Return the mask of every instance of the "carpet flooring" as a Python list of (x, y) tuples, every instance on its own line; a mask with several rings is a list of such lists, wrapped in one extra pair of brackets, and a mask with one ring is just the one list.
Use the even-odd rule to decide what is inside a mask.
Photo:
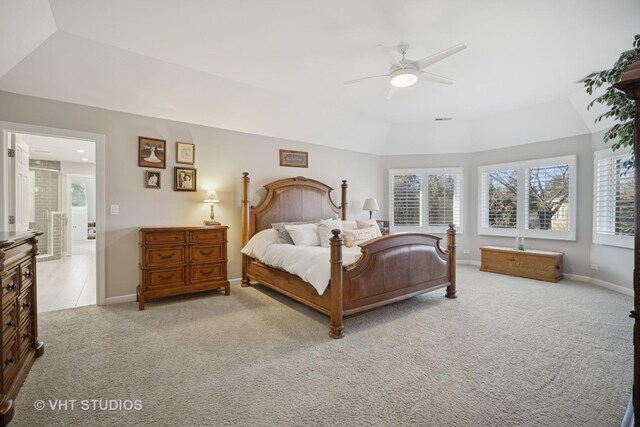
[[(630, 394), (632, 365), (630, 297), (587, 284), (566, 280), (553, 284), (481, 272), (475, 266), (458, 267), (458, 300), (447, 300), (443, 289), (346, 319), (346, 338), (334, 341), (327, 336), (328, 318), (263, 288), (232, 287), (231, 297), (213, 293), (147, 303), (146, 310), (139, 313), (135, 303), (69, 309), (40, 315), (40, 338), (45, 341), (46, 352), (34, 365), (16, 401), (15, 426), (422, 426), (619, 426)], [(46, 408), (36, 411), (37, 400), (43, 400)], [(66, 410), (56, 405), (58, 401), (66, 401)]]

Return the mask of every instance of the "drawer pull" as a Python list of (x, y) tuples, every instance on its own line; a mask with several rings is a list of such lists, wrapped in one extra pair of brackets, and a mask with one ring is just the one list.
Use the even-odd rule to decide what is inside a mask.
[(23, 273), (23, 278), (30, 278), (32, 275), (33, 274), (29, 271)]
[(210, 250), (206, 252), (202, 250), (199, 251), (201, 255), (206, 255), (204, 256), (211, 255), (213, 252), (213, 250)]
[(25, 302), (21, 304), (21, 307), (26, 308), (30, 308), (31, 305), (30, 302)]
[(29, 333), (25, 333), (22, 335), (22, 339), (26, 339), (30, 338), (31, 334)]
[(15, 325), (15, 323), (11, 320), (9, 321), (4, 323), (4, 326), (9, 327), (14, 327)]
[(160, 275), (158, 276), (162, 279), (160, 280), (169, 280), (175, 277), (175, 273), (170, 274), (172, 275), (166, 276)]
[(6, 358), (4, 361), (5, 366), (7, 366), (13, 363), (15, 363), (15, 361), (13, 357), (9, 357), (11, 358)]
[(211, 270), (204, 272), (206, 271), (201, 271), (201, 274), (206, 275), (210, 275), (212, 274), (214, 270), (212, 268)]
[(8, 291), (15, 290), (17, 286), (16, 285), (15, 283), (10, 283), (12, 284), (9, 284), (4, 288)]
[(162, 259), (169, 259), (175, 256), (175, 253), (172, 252), (170, 255), (165, 255), (159, 254), (158, 256)]

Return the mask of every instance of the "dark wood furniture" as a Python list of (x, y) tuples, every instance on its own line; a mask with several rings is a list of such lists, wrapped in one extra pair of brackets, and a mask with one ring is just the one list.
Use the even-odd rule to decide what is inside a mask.
[[(243, 255), (243, 287), (254, 283), (265, 285), (330, 317), (329, 337), (341, 339), (344, 335), (343, 317), (358, 313), (444, 287), (448, 298), (456, 298), (455, 241), (455, 231), (452, 225), (448, 231), (448, 250), (443, 250), (440, 246), (441, 237), (418, 233), (405, 233), (383, 236), (361, 244), (362, 257), (354, 264), (348, 267), (342, 266), (342, 241), (339, 230), (335, 230), (330, 242), (331, 281), (328, 289), (321, 295), (309, 284), (297, 276), (263, 264), (257, 260)], [(249, 176), (245, 171), (242, 178), (242, 236), (243, 246), (257, 232), (271, 227), (272, 223), (324, 219), (341, 215), (342, 220), (346, 219), (347, 194), (347, 182), (342, 182), (342, 205), (338, 208), (332, 201), (330, 195), (332, 188), (320, 182), (302, 177), (278, 180), (264, 186), (267, 191), (265, 198), (255, 207), (250, 207), (249, 196)]]
[(635, 165), (634, 173), (635, 191), (635, 223), (634, 250), (634, 271), (633, 276), (634, 306), (629, 317), (634, 318), (633, 341), (634, 347), (632, 405), (633, 404), (634, 425), (640, 423), (640, 305), (640, 231), (640, 185), (640, 168), (638, 164), (640, 156), (640, 60), (635, 60), (621, 76), (621, 81), (613, 86), (625, 93), (627, 97), (635, 102), (634, 113), (634, 145), (633, 149)]
[(485, 246), (480, 248), (481, 254), (481, 263), (480, 270), (533, 279), (551, 282), (557, 282), (563, 279), (562, 271), (563, 269), (563, 253), (557, 252), (533, 250), (517, 250), (506, 247)]
[(37, 316), (37, 276), (36, 272), (37, 238), (43, 232), (35, 231), (0, 233), (0, 266), (1, 296), (0, 315), (2, 319), (1, 335), (2, 345), (2, 361), (0, 365), (0, 425), (3, 426), (9, 423), (13, 417), (14, 411), (13, 401), (16, 397), (35, 359), (44, 353), (44, 343), (38, 339)]
[(227, 226), (207, 226), (205, 227), (151, 227), (139, 228), (139, 258), (140, 282), (137, 288), (137, 298), (140, 310), (144, 309), (145, 300), (224, 288), (225, 295), (230, 295), (230, 285), (227, 279)]

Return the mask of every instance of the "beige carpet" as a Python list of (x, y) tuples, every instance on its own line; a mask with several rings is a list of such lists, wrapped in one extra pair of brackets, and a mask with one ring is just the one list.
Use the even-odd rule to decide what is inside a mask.
[[(103, 308), (85, 307), (42, 314), (40, 318), (40, 336), (46, 343), (46, 354), (36, 362), (17, 399), (14, 426), (109, 426), (120, 425), (149, 426), (393, 426), (619, 426), (629, 395), (631, 384), (631, 298), (597, 287), (567, 280), (554, 284), (478, 272), (476, 267), (459, 267), (459, 299), (445, 300), (443, 289), (346, 320), (347, 337), (338, 341), (327, 338), (327, 318), (266, 290), (233, 287), (229, 298), (216, 293), (151, 303), (140, 313), (133, 302)], [(82, 399), (140, 400), (142, 410), (93, 410), (80, 407)], [(49, 399), (77, 400), (75, 410), (51, 410)], [(37, 412), (34, 401), (43, 399), (48, 407)]]

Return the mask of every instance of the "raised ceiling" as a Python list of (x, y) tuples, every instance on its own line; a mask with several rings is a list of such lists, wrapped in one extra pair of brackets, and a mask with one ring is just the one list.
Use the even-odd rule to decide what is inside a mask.
[[(610, 67), (622, 50), (630, 49), (640, 16), (640, 3), (636, 0), (599, 1), (587, 0), (498, 2), (494, 0), (462, 1), (283, 0), (185, 1), (158, 0), (43, 0), (31, 2), (31, 10), (18, 1), (1, 3), (6, 24), (0, 31), (4, 61), (0, 61), (0, 89), (110, 109), (374, 153), (466, 152), (593, 132), (593, 115), (585, 111), (588, 100), (578, 80), (591, 72)], [(388, 62), (373, 46), (382, 44), (390, 47), (402, 42), (410, 43), (409, 58), (418, 59), (462, 42), (469, 48), (428, 69), (456, 80), (454, 87), (425, 82), (398, 91), (391, 100), (386, 98), (389, 85), (387, 79), (374, 79), (346, 87), (342, 81), (388, 72)], [(437, 117), (454, 117), (452, 122), (434, 122)]]

